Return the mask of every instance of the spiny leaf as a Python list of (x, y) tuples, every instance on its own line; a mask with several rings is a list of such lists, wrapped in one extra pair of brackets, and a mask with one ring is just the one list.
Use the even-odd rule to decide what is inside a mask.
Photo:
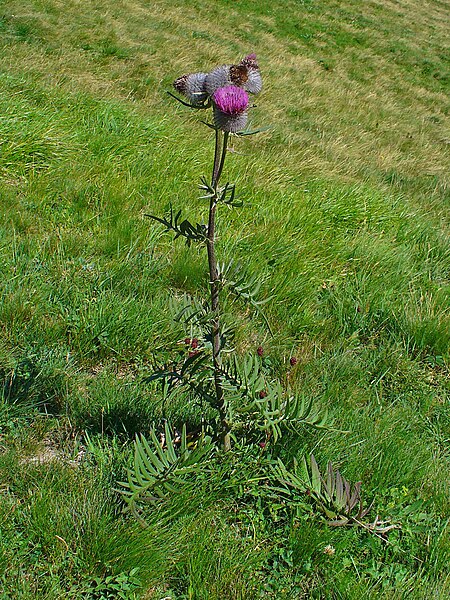
[(267, 325), (270, 333), (273, 335), (270, 325), (265, 315), (261, 310), (261, 306), (271, 300), (273, 296), (263, 299), (258, 299), (257, 296), (261, 287), (266, 278), (259, 275), (255, 275), (249, 279), (244, 272), (241, 265), (233, 263), (231, 260), (228, 265), (222, 264), (219, 269), (219, 274), (222, 285), (228, 289), (238, 299), (240, 299), (249, 304), (254, 308), (257, 314), (260, 314)]
[(202, 104), (196, 104), (198, 105), (191, 104), (185, 101), (169, 91), (167, 91), (167, 94), (176, 100), (183, 105), (190, 108), (195, 109), (205, 109), (209, 108), (210, 104), (209, 100), (206, 102)]
[(354, 483), (354, 487), (353, 492), (350, 497), (349, 506), (350, 510), (352, 510), (358, 503), (360, 499), (361, 482)]
[[(309, 473), (306, 457), (302, 457), (302, 460), (300, 464), (300, 477), (302, 481), (304, 481), (308, 488), (312, 488), (312, 484)], [(294, 463), (294, 467), (296, 466)]]
[(336, 481), (335, 500), (336, 506), (339, 512), (345, 507), (344, 485), (342, 477), (339, 471), (336, 469)]
[(238, 132), (234, 135), (241, 136), (246, 136), (253, 135), (270, 130), (271, 128), (272, 130), (272, 126), (267, 126), (252, 130), (249, 129)]
[(206, 225), (197, 223), (194, 225), (187, 220), (188, 219), (181, 220), (181, 210), (178, 211), (174, 217), (172, 205), (170, 208), (170, 214), (168, 218), (163, 218), (149, 214), (144, 215), (164, 225), (167, 231), (173, 231), (175, 234), (175, 239), (181, 236), (186, 239), (186, 243), (189, 247), (192, 241), (203, 242), (207, 239), (207, 230)]
[(174, 447), (170, 430), (169, 425), (167, 421), (165, 421), (165, 438), (167, 449), (168, 460), (171, 464), (175, 462), (177, 458)]
[(335, 479), (333, 470), (331, 462), (328, 462), (327, 469), (327, 475), (326, 482), (325, 486), (326, 492), (329, 498), (332, 498), (334, 493), (335, 485)]
[[(330, 462), (328, 462), (326, 480), (322, 477), (315, 457), (311, 454), (308, 462), (304, 456), (300, 462), (294, 460), (294, 471), (289, 471), (279, 458), (273, 470), (279, 482), (285, 485), (285, 492), (290, 495), (292, 488), (301, 491), (305, 486), (310, 492), (310, 498), (327, 519), (327, 523), (331, 526), (338, 526), (355, 525), (362, 526), (376, 535), (378, 531), (383, 532), (382, 523), (377, 518), (374, 524), (366, 524), (361, 521), (368, 513), (372, 506), (372, 503), (367, 509), (363, 509), (360, 492), (361, 488), (361, 482), (356, 483), (353, 487), (341, 474), (338, 469), (334, 470)], [(353, 509), (358, 506), (357, 515), (352, 515)], [(389, 526), (389, 530), (395, 526)]]
[(130, 511), (138, 515), (139, 511), (138, 506), (144, 502), (154, 502), (164, 497), (169, 493), (176, 493), (181, 487), (187, 483), (187, 476), (192, 473), (200, 471), (203, 467), (203, 461), (212, 449), (212, 443), (209, 437), (198, 440), (197, 447), (192, 450), (188, 449), (186, 427), (184, 426), (181, 434), (180, 449), (177, 449), (173, 440), (170, 426), (167, 421), (164, 426), (165, 442), (164, 448), (158, 439), (154, 430), (150, 429), (150, 441), (142, 434), (135, 439), (134, 465), (127, 472), (127, 481), (120, 484), (124, 489), (121, 490)]
[(212, 320), (216, 315), (210, 311), (207, 304), (190, 295), (185, 294), (181, 299), (173, 299), (169, 300), (169, 307), (174, 317), (173, 317), (176, 322), (183, 322), (187, 324), (193, 323), (203, 330), (203, 326), (209, 326)]
[(321, 478), (319, 469), (316, 461), (312, 453), (310, 457), (311, 465), (311, 470), (312, 476), (311, 481), (312, 485), (312, 489), (319, 497), (321, 494)]

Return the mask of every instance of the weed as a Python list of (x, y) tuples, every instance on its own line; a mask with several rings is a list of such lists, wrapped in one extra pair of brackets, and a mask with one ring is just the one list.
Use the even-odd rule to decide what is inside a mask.
[[(321, 2), (193, 1), (115, 2), (104, 0), (68, 3), (7, 0), (0, 7), (2, 62), (0, 109), (0, 351), (1, 389), (15, 371), (14, 387), (4, 387), (0, 440), (1, 588), (5, 598), (65, 598), (71, 586), (139, 569), (142, 592), (152, 597), (256, 598), (260, 595), (331, 598), (445, 598), (449, 597), (448, 486), (448, 327), (448, 284), (449, 280), (446, 55), (447, 16), (443, 2), (363, 3), (352, 0)], [(350, 481), (362, 480), (367, 505), (375, 498), (371, 514), (404, 525), (388, 534), (393, 547), (359, 528), (329, 528), (308, 499), (298, 518), (256, 482), (249, 493), (224, 493), (224, 481), (250, 477), (260, 452), (266, 457), (275, 448), (262, 435), (251, 438), (256, 454), (221, 471), (216, 462), (217, 482), (203, 499), (186, 495), (171, 500), (177, 520), (151, 510), (146, 531), (118, 512), (118, 496), (109, 491), (115, 481), (124, 479), (131, 452), (129, 439), (160, 425), (164, 413), (176, 427), (198, 434), (202, 411), (181, 397), (165, 402), (154, 382), (143, 384), (155, 367), (178, 355), (171, 342), (200, 336), (172, 320), (168, 299), (209, 289), (200, 252), (176, 248), (143, 214), (168, 215), (170, 205), (185, 208), (192, 223), (206, 223), (206, 208), (190, 185), (209, 162), (214, 146), (180, 106), (181, 119), (174, 119), (165, 93), (175, 75), (246, 54), (253, 48), (263, 58), (264, 93), (252, 112), (254, 123), (270, 123), (271, 129), (257, 137), (234, 139), (225, 169), (245, 200), (237, 218), (224, 207), (217, 227), (217, 252), (221, 262), (241, 265), (241, 276), (261, 283), (258, 298), (274, 298), (261, 307), (273, 331), (242, 300), (224, 305), (224, 325), (233, 326), (235, 351), (242, 356), (262, 346), (265, 375), (282, 381), (321, 412), (327, 411), (339, 431), (318, 431), (302, 426), (283, 435), (276, 450), (286, 465), (313, 452), (320, 466), (330, 462)], [(25, 461), (50, 448), (57, 460), (41, 464)], [(84, 459), (72, 464), (81, 449)], [(403, 512), (420, 501), (410, 515)]]

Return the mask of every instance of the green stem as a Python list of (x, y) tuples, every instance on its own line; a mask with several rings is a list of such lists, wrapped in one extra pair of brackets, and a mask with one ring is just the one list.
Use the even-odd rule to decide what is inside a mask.
[(224, 165), (227, 150), (229, 133), (225, 132), (224, 134), (222, 152), (216, 178), (216, 183), (215, 188), (216, 190), (220, 179)]
[(214, 381), (216, 400), (221, 422), (221, 439), (223, 448), (226, 452), (231, 449), (230, 426), (228, 419), (223, 388), (220, 377), (221, 356), (220, 339), (219, 283), (219, 277), (215, 252), (215, 222), (218, 194), (218, 185), (225, 161), (228, 139), (228, 133), (224, 133), (222, 141), (222, 132), (216, 128), (215, 137), (215, 145), (214, 160), (211, 187), (215, 190), (210, 202), (208, 225), (207, 246), (211, 295), (211, 309), (214, 316), (212, 321), (211, 332), (212, 336)]

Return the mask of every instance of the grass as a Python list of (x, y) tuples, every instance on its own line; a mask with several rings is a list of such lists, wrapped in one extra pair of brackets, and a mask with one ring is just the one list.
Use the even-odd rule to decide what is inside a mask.
[[(139, 1), (0, 1), (1, 86), (0, 107), (0, 427), (1, 599), (112, 598), (227, 598), (447, 598), (449, 590), (448, 481), (449, 461), (449, 324), (448, 71), (447, 2), (383, 1), (271, 2)], [(253, 125), (272, 125), (268, 133), (236, 141), (225, 170), (246, 203), (240, 211), (218, 215), (220, 257), (242, 260), (249, 274), (264, 278), (262, 294), (275, 296), (265, 309), (275, 334), (269, 337), (263, 324), (240, 310), (235, 314), (238, 352), (262, 346), (274, 372), (331, 413), (339, 433), (302, 431), (284, 441), (280, 451), (286, 461), (313, 450), (321, 466), (331, 459), (350, 481), (362, 480), (365, 496), (380, 516), (403, 524), (385, 542), (358, 530), (331, 529), (313, 516), (290, 522), (275, 502), (266, 506), (257, 489), (226, 496), (219, 482), (214, 497), (182, 496), (163, 514), (154, 514), (146, 531), (121, 513), (121, 502), (114, 490), (129, 462), (131, 438), (165, 415), (158, 389), (143, 381), (155, 361), (165, 358), (165, 348), (185, 335), (166, 310), (169, 299), (207, 286), (204, 254), (185, 250), (144, 217), (145, 213), (161, 214), (172, 203), (200, 222), (206, 211), (194, 186), (209, 165), (214, 142), (193, 114), (171, 102), (164, 94), (178, 75), (238, 59), (254, 49), (261, 61), (265, 88), (253, 113)], [(174, 421), (199, 418), (189, 406), (172, 406), (169, 411)]]

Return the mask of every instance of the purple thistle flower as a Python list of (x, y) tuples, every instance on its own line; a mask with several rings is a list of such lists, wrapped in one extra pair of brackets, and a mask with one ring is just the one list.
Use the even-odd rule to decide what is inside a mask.
[(224, 113), (232, 115), (244, 112), (247, 109), (249, 100), (248, 95), (245, 90), (236, 86), (230, 85), (217, 89), (213, 95), (213, 100), (218, 109)]
[(214, 93), (212, 97), (214, 105), (214, 120), (216, 127), (226, 132), (235, 133), (241, 131), (246, 127), (248, 116), (246, 110), (248, 106), (248, 95), (243, 89), (232, 85), (218, 88)]

